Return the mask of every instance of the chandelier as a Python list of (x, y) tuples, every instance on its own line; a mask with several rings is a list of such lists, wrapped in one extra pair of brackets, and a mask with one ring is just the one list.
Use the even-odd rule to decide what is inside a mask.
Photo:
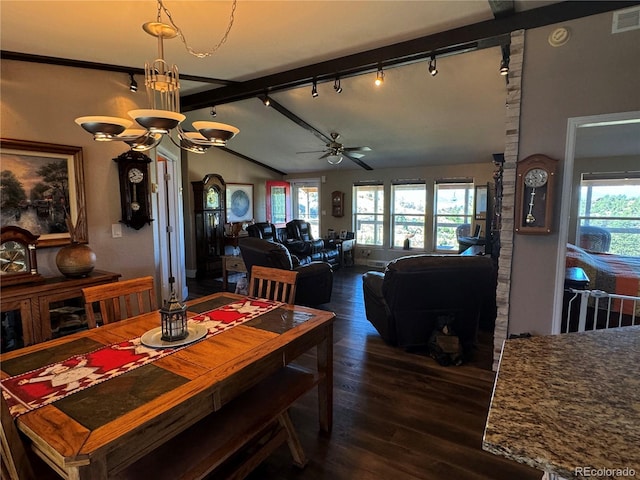
[[(198, 121), (191, 123), (195, 131), (184, 131), (180, 123), (187, 117), (180, 112), (180, 85), (178, 69), (176, 65), (168, 65), (164, 58), (163, 40), (180, 36), (190, 54), (200, 58), (211, 55), (226, 39), (232, 26), (236, 4), (234, 0), (229, 25), (223, 38), (210, 53), (196, 53), (189, 47), (181, 30), (174, 24), (169, 11), (164, 7), (162, 0), (158, 0), (158, 8), (157, 21), (144, 23), (143, 30), (148, 34), (158, 39), (158, 57), (155, 61), (145, 64), (145, 84), (149, 108), (132, 110), (127, 113), (132, 119), (104, 116), (85, 116), (77, 118), (75, 122), (92, 135), (94, 140), (103, 142), (120, 141), (127, 143), (134, 151), (147, 151), (157, 146), (165, 135), (179, 148), (195, 153), (203, 153), (212, 146), (225, 146), (227, 141), (234, 137), (240, 131), (236, 127), (222, 123), (206, 121)], [(161, 22), (161, 16), (163, 10), (171, 21), (171, 25)], [(143, 128), (131, 127), (134, 121)]]

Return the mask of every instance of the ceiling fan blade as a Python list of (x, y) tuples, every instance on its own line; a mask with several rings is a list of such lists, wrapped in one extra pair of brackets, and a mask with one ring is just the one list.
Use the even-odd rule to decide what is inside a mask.
[(318, 158), (321, 159), (328, 157), (332, 155), (332, 152), (328, 152)]
[(350, 151), (348, 152), (344, 152), (349, 156), (355, 158), (361, 158), (365, 156), (366, 155), (362, 153), (352, 152), (354, 151)]
[(315, 151), (305, 151), (295, 152), (296, 154), (313, 153), (321, 153), (327, 151), (325, 150), (319, 150)]
[(371, 151), (371, 148), (367, 146), (363, 146), (359, 147), (345, 147), (343, 150), (347, 152), (362, 151)]

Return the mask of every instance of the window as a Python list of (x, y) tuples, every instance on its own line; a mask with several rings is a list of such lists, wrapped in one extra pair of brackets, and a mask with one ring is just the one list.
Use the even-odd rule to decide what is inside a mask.
[[(640, 172), (624, 173), (583, 174), (580, 192), (578, 220), (578, 244), (584, 248), (627, 256), (640, 256)], [(599, 229), (591, 229), (590, 236), (579, 234), (582, 226), (597, 227), (605, 230), (606, 240), (598, 243), (595, 234)], [(585, 234), (587, 229), (582, 229)]]
[(313, 180), (307, 181), (295, 181), (291, 182), (293, 203), (293, 218), (305, 220), (310, 223), (314, 238), (320, 238), (319, 211), (319, 181)]
[(473, 200), (474, 184), (470, 181), (449, 181), (444, 180), (436, 182), (434, 196), (435, 194), (435, 250), (450, 250), (457, 249), (458, 245), (456, 231), (459, 226), (466, 225), (471, 226), (473, 215)]
[(391, 243), (393, 247), (403, 247), (405, 240), (409, 239), (411, 248), (425, 249), (426, 197), (426, 183), (394, 183), (391, 190), (392, 194), (391, 234), (392, 236)]
[(359, 185), (354, 185), (353, 192), (353, 214), (354, 228), (356, 232), (356, 240), (359, 245), (383, 246), (384, 196), (383, 184), (379, 184)]

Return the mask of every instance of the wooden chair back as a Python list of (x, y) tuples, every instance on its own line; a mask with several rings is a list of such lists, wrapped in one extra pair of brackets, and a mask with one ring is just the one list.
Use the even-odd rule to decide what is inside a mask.
[(94, 304), (98, 301), (101, 320), (100, 324), (106, 324), (158, 309), (153, 277), (145, 277), (127, 280), (89, 287), (82, 289), (89, 328), (95, 328), (98, 323), (94, 309)]
[(296, 283), (298, 272), (296, 271), (279, 269), (254, 265), (251, 269), (248, 293), (251, 296), (270, 299), (294, 305), (295, 300)]
[(14, 480), (36, 479), (28, 459), (26, 450), (16, 426), (9, 411), (9, 408), (4, 398), (0, 393), (1, 415), (1, 421), (2, 427), (0, 432), (1, 448), (1, 468), (2, 478)]

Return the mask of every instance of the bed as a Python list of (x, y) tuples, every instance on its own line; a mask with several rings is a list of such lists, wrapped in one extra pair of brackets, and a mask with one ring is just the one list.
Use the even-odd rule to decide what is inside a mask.
[[(640, 257), (634, 257), (589, 251), (572, 244), (567, 244), (566, 267), (581, 267), (590, 279), (588, 289), (593, 290), (601, 290), (611, 294), (626, 295), (640, 298)], [(626, 301), (623, 313), (632, 314), (632, 303)]]

